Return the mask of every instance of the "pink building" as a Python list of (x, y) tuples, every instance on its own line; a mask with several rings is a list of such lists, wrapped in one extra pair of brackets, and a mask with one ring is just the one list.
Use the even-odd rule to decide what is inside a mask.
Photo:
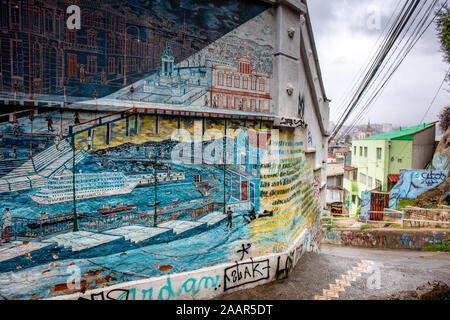
[(237, 58), (237, 64), (236, 69), (225, 66), (214, 66), (212, 69), (210, 95), (211, 107), (216, 108), (229, 109), (253, 112), (271, 113), (270, 78), (268, 74), (253, 71), (251, 61), (245, 57)]

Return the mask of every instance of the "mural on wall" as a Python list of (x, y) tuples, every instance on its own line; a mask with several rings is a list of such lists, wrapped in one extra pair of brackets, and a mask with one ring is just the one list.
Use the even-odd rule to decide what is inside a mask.
[(64, 1), (33, 1), (32, 5), (27, 1), (2, 1), (2, 12), (9, 13), (1, 15), (0, 28), (5, 31), (0, 34), (0, 47), (2, 54), (0, 74), (0, 92), (3, 97), (13, 100), (20, 99), (71, 102), (122, 109), (136, 102), (146, 102), (146, 106), (159, 105), (185, 107), (194, 106), (198, 109), (213, 109), (218, 108), (267, 113), (272, 111), (270, 88), (271, 84), (273, 43), (271, 18), (273, 13), (269, 6), (258, 1), (214, 1), (207, 4), (197, 3), (193, 5), (188, 1), (175, 2), (130, 0), (125, 1), (107, 0), (97, 4), (95, 8), (87, 4), (80, 4), (80, 28), (68, 29), (65, 22), (72, 18), (66, 11), (68, 4)]
[(361, 206), (360, 219), (363, 220), (370, 220), (370, 212), (369, 214), (371, 203), (371, 193), (369, 192), (361, 192)]
[(401, 198), (408, 198), (413, 199), (426, 191), (438, 186), (446, 180), (448, 175), (448, 171), (420, 170), (401, 170), (399, 180), (389, 194), (389, 209), (396, 209), (398, 203)]
[[(12, 219), (2, 219), (2, 245), (0, 264), (0, 295), (9, 298), (42, 298), (152, 277), (194, 270), (223, 263), (243, 260), (285, 250), (308, 228), (318, 230), (307, 241), (309, 247), (320, 238), (318, 225), (319, 206), (314, 187), (313, 162), (305, 158), (305, 137), (297, 131), (277, 131), (268, 117), (272, 111), (271, 92), (273, 40), (273, 10), (261, 2), (241, 1), (214, 1), (192, 7), (190, 2), (181, 1), (180, 7), (172, 7), (171, 2), (123, 1), (106, 0), (95, 9), (81, 6), (81, 30), (69, 30), (65, 27), (67, 3), (61, 1), (45, 2), (34, 1), (31, 7), (24, 1), (1, 2), (2, 10), (13, 16), (1, 15), (1, 29), (15, 31), (0, 33), (1, 64), (0, 91), (8, 105), (0, 116), (0, 196), (2, 218), (6, 217), (7, 207)], [(81, 288), (72, 289), (66, 281), (74, 267), (82, 279)], [(38, 105), (39, 101), (68, 102), (68, 108), (54, 108)], [(31, 97), (37, 104), (27, 105)]]

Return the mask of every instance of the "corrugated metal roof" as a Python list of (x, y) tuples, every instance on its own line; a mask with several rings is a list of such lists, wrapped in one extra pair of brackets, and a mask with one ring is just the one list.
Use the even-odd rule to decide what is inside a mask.
[(363, 139), (361, 140), (413, 140), (414, 134), (427, 128), (431, 127), (435, 125), (435, 123), (425, 123), (423, 124), (406, 128), (401, 128), (397, 130), (380, 134), (376, 135)]
[(399, 174), (390, 174), (389, 173), (388, 178), (391, 182), (396, 183), (399, 181)]

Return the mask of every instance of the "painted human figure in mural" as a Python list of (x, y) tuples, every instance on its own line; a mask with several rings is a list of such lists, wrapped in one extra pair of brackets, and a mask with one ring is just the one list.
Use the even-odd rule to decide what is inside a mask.
[(248, 214), (244, 214), (243, 217), (248, 223), (250, 223), (257, 218), (255, 207), (252, 207), (251, 212), (250, 210)]
[(14, 125), (13, 132), (13, 134), (16, 136), (20, 135), (19, 134), (19, 127), (17, 123)]
[(12, 154), (13, 158), (17, 158), (17, 147), (15, 146), (14, 145)]
[(9, 210), (9, 208), (6, 208), (2, 217), (0, 220), (3, 224), (4, 238), (4, 242), (7, 243), (10, 241), (11, 223), (11, 214)]
[(53, 121), (51, 117), (47, 117), (46, 119), (48, 127), (48, 131), (51, 132), (53, 131), (53, 126), (52, 128), (53, 122)]
[(227, 215), (227, 226), (225, 227), (232, 229), (232, 217), (233, 211), (232, 213), (231, 207), (228, 207), (228, 209), (226, 213)]
[(75, 113), (74, 124), (79, 124), (80, 123), (79, 114), (78, 112)]
[(106, 72), (104, 70), (104, 68), (103, 68), (100, 74), (101, 80), (101, 84), (103, 85), (107, 85)]
[(81, 64), (80, 67), (80, 82), (83, 83), (85, 82), (85, 68), (83, 64)]

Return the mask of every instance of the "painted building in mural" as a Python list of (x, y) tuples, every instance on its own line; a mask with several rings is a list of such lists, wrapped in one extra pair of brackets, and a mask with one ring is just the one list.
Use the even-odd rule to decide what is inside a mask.
[(359, 205), (363, 211), (363, 203), (367, 196), (361, 194), (364, 192), (377, 192), (388, 193), (399, 180), (401, 170), (419, 169), (425, 169), (430, 162), (433, 156), (435, 139), (435, 123), (423, 124), (376, 135), (360, 140), (356, 140), (352, 144), (351, 166), (345, 167), (344, 189), (345, 191), (345, 201), (349, 207), (349, 212), (354, 215)]
[[(0, 255), (0, 294), (11, 299), (75, 298), (81, 295), (89, 299), (146, 299), (209, 298), (229, 291), (260, 284), (287, 276), (305, 251), (317, 249), (320, 239), (320, 213), (325, 204), (326, 176), (325, 166), (328, 131), (328, 103), (322, 83), (306, 2), (297, 0), (287, 6), (284, 1), (217, 1), (206, 4), (202, 2), (130, 1), (105, 0), (100, 3), (78, 0), (75, 4), (80, 10), (80, 29), (68, 28), (68, 2), (59, 0), (43, 1), (1, 0), (0, 67), (0, 191), (1, 215), (7, 207), (11, 213), (11, 225), (2, 224), (2, 249)], [(73, 273), (81, 275), (78, 280), (66, 281)], [(236, 279), (235, 272), (242, 272), (245, 277)]]

